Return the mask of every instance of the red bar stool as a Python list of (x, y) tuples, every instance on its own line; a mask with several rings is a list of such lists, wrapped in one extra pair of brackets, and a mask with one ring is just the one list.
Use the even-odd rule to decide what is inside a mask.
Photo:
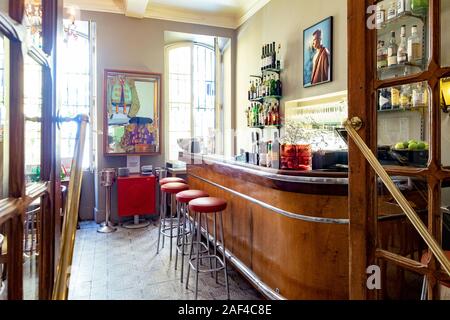
[[(217, 272), (224, 270), (225, 282), (228, 300), (230, 299), (226, 259), (223, 222), (222, 212), (227, 208), (227, 203), (224, 199), (210, 197), (206, 198), (199, 198), (189, 202), (189, 210), (194, 213), (194, 221), (197, 221), (196, 228), (192, 234), (191, 247), (189, 262), (189, 266), (187, 274), (186, 288), (188, 290), (190, 269), (192, 268), (196, 273), (195, 300), (198, 296), (198, 279), (199, 273), (205, 273), (214, 272), (216, 275), (216, 282), (217, 280)], [(213, 227), (214, 225), (213, 236), (214, 254), (200, 255), (201, 248), (200, 244), (201, 240), (202, 224), (202, 215), (208, 216), (209, 214), (213, 215)], [(220, 238), (223, 250), (223, 260), (217, 254), (218, 239), (217, 238), (217, 215), (219, 215), (220, 230), (219, 231)], [(200, 260), (210, 259), (211, 264), (215, 260), (215, 268), (206, 269), (200, 270)], [(194, 241), (197, 246), (195, 257), (193, 255)], [(194, 240), (196, 235), (197, 241)], [(209, 239), (209, 234), (207, 236)]]
[(176, 182), (178, 183), (167, 183), (161, 186), (161, 190), (163, 199), (163, 210), (162, 214), (160, 218), (158, 239), (157, 248), (157, 254), (159, 254), (159, 250), (160, 242), (161, 235), (163, 235), (163, 239), (166, 237), (170, 238), (170, 260), (172, 260), (172, 248), (173, 238), (178, 237), (175, 235), (173, 233), (174, 228), (180, 229), (178, 224), (174, 226), (173, 211), (172, 209), (171, 211), (169, 225), (168, 227), (166, 223), (167, 217), (167, 195), (170, 195), (171, 203), (172, 205), (175, 201), (175, 195), (190, 188), (187, 184)]
[[(189, 190), (178, 193), (176, 196), (177, 204), (178, 220), (180, 227), (178, 234), (177, 241), (175, 266), (175, 270), (177, 270), (178, 257), (178, 253), (182, 254), (181, 255), (181, 283), (183, 283), (184, 267), (184, 257), (190, 253), (184, 249), (191, 244), (186, 240), (187, 236), (193, 232), (193, 225), (194, 224), (190, 223), (190, 231), (187, 230), (187, 219), (189, 219), (189, 210), (188, 205), (190, 201), (200, 198), (209, 197), (209, 196), (206, 192), (199, 190)], [(202, 252), (203, 253), (209, 252), (209, 238), (207, 244)]]
[[(187, 184), (187, 183), (184, 179), (176, 177), (166, 177), (168, 178), (163, 178), (159, 180), (159, 193), (160, 197), (159, 201), (160, 205), (159, 208), (161, 220), (164, 213), (165, 215), (164, 210), (168, 211), (167, 210), (167, 197), (164, 197), (164, 195), (161, 189), (161, 185), (162, 186), (169, 183), (182, 183)], [(163, 237), (162, 248), (164, 248), (165, 237)], [(167, 219), (163, 221), (167, 222)]]

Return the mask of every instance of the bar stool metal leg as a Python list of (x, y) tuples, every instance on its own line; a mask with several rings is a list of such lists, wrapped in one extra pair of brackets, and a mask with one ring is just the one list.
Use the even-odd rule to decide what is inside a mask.
[[(161, 237), (162, 227), (164, 219), (164, 207), (160, 208), (160, 214), (159, 229), (158, 233), (157, 250), (157, 254), (159, 254), (160, 243)], [(161, 198), (164, 198), (163, 194), (161, 194)], [(161, 204), (162, 206), (162, 201)]]
[(192, 258), (195, 239), (196, 234), (198, 229), (195, 226), (195, 222), (197, 218), (197, 212), (193, 212), (193, 219), (192, 224), (193, 224), (192, 228), (193, 228), (191, 240), (190, 252), (189, 257), (189, 265), (187, 273), (186, 285), (186, 289), (188, 289), (189, 284), (190, 270), (191, 268), (190, 263)]
[[(214, 256), (218, 257), (217, 256), (217, 230), (216, 232), (217, 227), (217, 223), (216, 217), (217, 213), (214, 213), (213, 219), (214, 229), (214, 245), (213, 243), (214, 249)], [(215, 276), (216, 282), (218, 285), (218, 273), (219, 272), (215, 271)], [(215, 269), (217, 269), (217, 259), (214, 259), (215, 263)]]
[(188, 213), (186, 210), (187, 210), (187, 206), (186, 204), (182, 204), (182, 214), (183, 224), (182, 222), (183, 228), (183, 233), (181, 241), (182, 241), (181, 246), (181, 283), (183, 283), (184, 267), (184, 263), (185, 249), (187, 233), (185, 232), (187, 228), (187, 226), (186, 222)]
[[(177, 201), (176, 200), (177, 219), (177, 231), (176, 244), (175, 255), (176, 253), (175, 260), (175, 270), (177, 270), (178, 262), (178, 250), (180, 243), (179, 244), (180, 238), (180, 233), (183, 237), (185, 232), (185, 231), (183, 226), (181, 212), (181, 204)], [(183, 248), (182, 248), (183, 250), (185, 249)], [(183, 255), (184, 251), (182, 254)], [(181, 232), (180, 230), (181, 228)]]
[(196, 263), (196, 276), (195, 295), (195, 300), (197, 300), (198, 296), (198, 289), (199, 273), (199, 269), (201, 241), (201, 219), (202, 213), (199, 213), (198, 216), (197, 235), (197, 244)]
[(230, 300), (230, 293), (229, 289), (228, 278), (226, 258), (226, 249), (224, 240), (224, 236), (223, 217), (221, 212), (220, 214), (220, 229), (221, 227), (220, 233), (223, 251), (223, 259), (224, 267), (225, 285), (226, 287), (228, 300)]

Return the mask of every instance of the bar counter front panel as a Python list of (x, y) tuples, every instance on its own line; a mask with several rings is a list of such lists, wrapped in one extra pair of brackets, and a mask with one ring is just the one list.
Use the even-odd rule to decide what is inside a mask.
[(287, 176), (274, 174), (274, 171), (261, 170), (204, 157), (200, 159), (181, 159), (188, 163), (188, 179), (191, 188), (207, 191), (209, 195), (226, 199), (229, 206), (224, 214), (225, 244), (227, 251), (255, 274), (259, 280), (272, 290), (287, 299), (348, 299), (348, 199), (345, 191), (347, 187), (346, 180), (341, 176), (331, 179), (326, 179), (320, 174), (291, 175)]

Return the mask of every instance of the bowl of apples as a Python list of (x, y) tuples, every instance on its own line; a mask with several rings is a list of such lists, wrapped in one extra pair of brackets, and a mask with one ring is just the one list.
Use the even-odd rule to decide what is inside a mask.
[(428, 163), (429, 151), (429, 145), (426, 141), (408, 140), (410, 141), (401, 142), (397, 143), (391, 150), (394, 156), (399, 157), (405, 161), (404, 165), (413, 166), (425, 167)]

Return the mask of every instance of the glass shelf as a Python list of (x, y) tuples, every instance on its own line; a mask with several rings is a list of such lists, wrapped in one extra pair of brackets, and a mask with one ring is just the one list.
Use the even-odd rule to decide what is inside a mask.
[(421, 72), (426, 69), (425, 68), (424, 64), (414, 64), (406, 63), (408, 64), (393, 65), (393, 66), (381, 68), (377, 70), (379, 80), (383, 80), (395, 78), (404, 77), (409, 75), (416, 74)]
[(422, 106), (424, 107), (408, 108), (403, 109), (401, 108), (394, 109), (376, 110), (380, 113), (393, 113), (410, 112), (422, 112), (428, 108), (427, 106)]
[(263, 74), (272, 73), (278, 73), (278, 74), (282, 72), (282, 70), (280, 69), (273, 68), (269, 68), (267, 69), (262, 71)]
[(251, 99), (248, 101), (255, 102), (261, 102), (259, 103), (266, 101), (264, 100), (276, 99), (274, 100), (279, 100), (283, 97), (281, 96), (264, 96), (266, 97), (261, 97), (253, 99)]
[(282, 125), (262, 125), (260, 126), (255, 126), (249, 127), (247, 128), (254, 129), (278, 129), (278, 130), (282, 128)]
[(377, 26), (378, 33), (377, 31), (378, 37), (380, 37), (389, 36), (391, 31), (394, 30), (400, 30), (401, 26), (404, 25), (410, 25), (416, 23), (421, 22), (425, 25), (426, 16), (416, 15), (410, 12), (409, 12), (399, 15), (393, 19), (386, 21), (383, 25)]

